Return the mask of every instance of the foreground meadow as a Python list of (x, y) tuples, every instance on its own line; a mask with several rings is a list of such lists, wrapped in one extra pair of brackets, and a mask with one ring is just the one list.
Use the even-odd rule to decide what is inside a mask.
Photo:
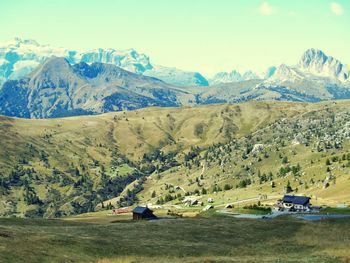
[(167, 219), (152, 221), (119, 221), (105, 222), (101, 221), (91, 222), (38, 219), (0, 219), (0, 262), (99, 262), (103, 263), (112, 262), (189, 262), (348, 262), (350, 258), (350, 232), (345, 230), (350, 229), (350, 220), (346, 219), (329, 220), (313, 222), (302, 221), (290, 218), (281, 218), (270, 220), (244, 220), (222, 217), (198, 217), (183, 219)]

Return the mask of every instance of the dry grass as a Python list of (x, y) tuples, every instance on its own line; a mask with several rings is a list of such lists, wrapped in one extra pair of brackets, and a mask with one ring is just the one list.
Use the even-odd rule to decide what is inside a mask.
[(206, 219), (201, 218), (193, 219), (161, 220), (149, 222), (131, 222), (101, 223), (97, 221), (93, 223), (53, 220), (36, 220), (0, 219), (0, 262), (146, 262), (295, 262), (345, 262), (350, 260), (350, 235), (347, 230), (350, 226), (350, 221), (344, 219), (315, 222), (307, 222), (286, 218), (270, 220), (240, 220), (232, 218), (219, 217), (213, 217)]

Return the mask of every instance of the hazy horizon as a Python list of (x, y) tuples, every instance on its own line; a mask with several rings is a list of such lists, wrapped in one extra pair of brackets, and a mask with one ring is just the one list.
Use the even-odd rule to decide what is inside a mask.
[(209, 77), (220, 71), (231, 71), (235, 69), (242, 72), (250, 69), (257, 72), (263, 72), (270, 66), (277, 66), (283, 63), (295, 65), (304, 51), (310, 48), (317, 48), (347, 64), (350, 62), (350, 53), (348, 49), (350, 38), (348, 33), (350, 1), (341, 0), (335, 1), (321, 1), (311, 0), (307, 2), (300, 0), (282, 2), (277, 0), (263, 1), (254, 0), (248, 1), (239, 0), (233, 1), (224, 0), (216, 1), (163, 1), (159, 0), (139, 1), (80, 1), (49, 1), (37, 0), (31, 1), (15, 0), (0, 3), (1, 14), (0, 21), (8, 26), (0, 28), (1, 42), (16, 37), (33, 39), (42, 44), (84, 51), (97, 48), (134, 49), (149, 56), (153, 64), (175, 67), (184, 70), (197, 71)]

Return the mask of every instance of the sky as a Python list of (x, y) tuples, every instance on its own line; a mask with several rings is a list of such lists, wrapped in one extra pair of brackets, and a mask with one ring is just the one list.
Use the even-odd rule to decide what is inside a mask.
[(220, 71), (230, 71), (234, 69), (242, 71), (250, 69), (257, 72), (263, 72), (270, 66), (285, 63), (289, 65), (296, 64), (303, 52), (309, 48), (317, 48), (339, 59), (346, 64), (350, 64), (350, 0), (175, 0), (10, 0), (0, 0), (0, 42), (16, 37), (35, 39), (38, 43), (84, 51), (97, 48), (134, 49), (149, 56), (153, 64), (176, 67), (185, 70), (198, 71), (208, 76)]

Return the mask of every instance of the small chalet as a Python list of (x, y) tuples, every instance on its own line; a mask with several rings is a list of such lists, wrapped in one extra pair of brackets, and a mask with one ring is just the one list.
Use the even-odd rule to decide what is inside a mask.
[(152, 213), (154, 212), (147, 207), (145, 207), (137, 206), (137, 207), (133, 209), (133, 220), (153, 219), (154, 219), (158, 218)]
[(291, 211), (306, 211), (310, 210), (310, 197), (300, 196), (285, 195), (281, 201), (280, 203), (282, 207)]
[(185, 206), (194, 206), (199, 204), (199, 202), (196, 198), (192, 197), (187, 197), (181, 202), (185, 204)]
[(207, 202), (210, 203), (214, 203), (214, 199), (212, 198), (208, 198)]
[(121, 214), (130, 213), (131, 211), (132, 210), (128, 207), (124, 207), (124, 208), (115, 209), (111, 210), (113, 211), (113, 214)]

